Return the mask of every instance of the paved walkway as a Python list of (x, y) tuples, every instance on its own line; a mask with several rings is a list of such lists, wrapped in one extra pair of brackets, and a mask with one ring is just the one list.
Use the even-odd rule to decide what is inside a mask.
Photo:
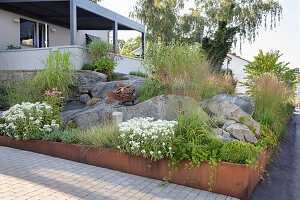
[(237, 199), (222, 195), (205, 191), (174, 184), (168, 184), (165, 186), (161, 186), (161, 181), (124, 173), (117, 171), (107, 169), (84, 164), (35, 153), (0, 146), (0, 199), (3, 200), (26, 200), (24, 199), (34, 200), (38, 199), (45, 200), (51, 199), (55, 200), (74, 199), (88, 199), (92, 200), (101, 199), (128, 199), (132, 200), (139, 199), (145, 200), (149, 199), (158, 200), (163, 199), (210, 200), (237, 200)]
[(252, 197), (252, 200), (262, 200), (266, 199), (279, 200), (300, 200), (300, 110), (296, 108), (296, 112), (294, 112), (293, 120), (289, 124), (287, 128), (287, 133), (285, 137), (280, 146), (280, 150), (273, 155), (271, 162), (267, 167), (267, 172), (270, 174), (257, 187)]

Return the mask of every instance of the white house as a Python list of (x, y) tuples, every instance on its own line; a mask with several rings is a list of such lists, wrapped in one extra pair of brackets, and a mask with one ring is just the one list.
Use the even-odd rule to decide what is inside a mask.
[[(101, 39), (109, 42), (109, 32), (113, 31), (113, 44), (116, 52), (118, 51), (117, 46), (118, 30), (135, 30), (141, 32), (143, 44), (145, 39), (145, 26), (130, 19), (120, 15), (88, 0), (0, 0), (0, 70), (37, 70), (42, 68), (40, 60), (48, 53), (49, 49), (69, 49), (72, 53), (72, 59), (77, 69), (81, 68), (84, 62), (88, 60), (85, 44), (87, 40)], [(139, 59), (131, 60), (134, 58), (124, 57), (119, 62), (123, 65), (127, 64), (136, 68), (140, 63)], [(10, 46), (21, 47), (21, 49), (13, 50), (6, 50)], [(117, 66), (120, 72), (127, 71), (121, 66)]]
[(249, 64), (251, 62), (247, 60), (238, 56), (234, 53), (228, 53), (226, 58), (225, 59), (223, 64), (222, 69), (227, 70), (231, 70), (235, 79), (238, 81), (236, 91), (236, 93), (242, 95), (246, 93), (247, 88), (241, 84), (241, 82), (245, 82), (247, 80), (245, 79), (247, 75), (246, 74), (244, 71), (245, 65)]

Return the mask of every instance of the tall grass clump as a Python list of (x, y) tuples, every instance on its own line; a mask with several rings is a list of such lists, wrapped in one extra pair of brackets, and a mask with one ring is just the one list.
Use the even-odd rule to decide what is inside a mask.
[(182, 80), (186, 74), (191, 74), (198, 69), (194, 65), (198, 63), (203, 60), (204, 56), (203, 51), (200, 44), (196, 43), (194, 45), (190, 45), (186, 43), (174, 42), (170, 44), (163, 44), (151, 43), (147, 46), (147, 50), (145, 58), (145, 67), (148, 72), (152, 75), (154, 79), (159, 79), (159, 80), (167, 83), (174, 80)]
[(78, 137), (79, 143), (84, 145), (97, 146), (105, 148), (118, 148), (116, 147), (120, 144), (119, 137), (119, 130), (117, 125), (109, 123), (106, 124), (102, 126), (97, 126), (93, 127), (90, 129), (82, 131), (79, 132)]
[(66, 50), (62, 51), (59, 50), (55, 51), (49, 51), (49, 53), (42, 61), (43, 69), (30, 77), (29, 79), (20, 81), (14, 81), (10, 80), (7, 85), (7, 92), (10, 106), (24, 102), (28, 102), (35, 103), (33, 102), (43, 101), (45, 96), (44, 93), (46, 90), (50, 90), (53, 88), (58, 88), (59, 91), (62, 91), (64, 96), (67, 98), (70, 92), (69, 86), (74, 85), (74, 72), (72, 63), (70, 58), (71, 54), (70, 50)]
[(9, 79), (6, 85), (7, 96), (9, 104), (11, 107), (17, 104), (21, 104), (23, 102), (29, 102), (33, 103), (44, 100), (43, 99), (43, 95), (41, 93), (41, 86), (36, 80), (35, 75), (32, 75), (29, 79), (25, 80), (20, 80), (15, 82)]
[(254, 77), (250, 83), (250, 91), (251, 95), (255, 98), (255, 108), (254, 119), (259, 122), (266, 126), (280, 137), (285, 132), (285, 128), (293, 112), (293, 108), (291, 102), (293, 95), (292, 91), (285, 82), (279, 80), (276, 76), (269, 73), (266, 73), (259, 76)]
[(166, 85), (169, 93), (186, 96), (190, 96), (198, 100), (210, 98), (220, 93), (227, 93), (234, 94), (235, 90), (235, 82), (230, 74), (226, 74), (213, 72), (203, 52), (202, 46), (199, 43), (191, 44), (177, 42), (173, 42), (169, 44), (161, 44), (153, 43), (148, 45), (145, 60), (145, 67), (148, 73), (152, 75), (152, 80)]
[(178, 115), (177, 120), (178, 123), (176, 129), (176, 137), (180, 136), (185, 139), (183, 140), (187, 143), (198, 144), (202, 144), (210, 138), (212, 138), (214, 132), (209, 120), (210, 119), (206, 115), (200, 114), (194, 111), (191, 111), (180, 115)]
[(41, 85), (42, 92), (46, 90), (49, 90), (55, 87), (59, 88), (57, 89), (61, 91), (62, 91), (65, 96), (69, 96), (68, 95), (70, 91), (69, 86), (73, 84), (74, 84), (74, 79), (73, 81), (74, 73), (72, 63), (70, 59), (71, 53), (69, 50), (65, 50), (62, 52), (59, 50), (55, 51), (49, 51), (49, 52), (48, 56), (44, 59), (42, 61), (43, 67), (44, 69), (37, 75), (36, 80), (36, 81), (40, 83)]

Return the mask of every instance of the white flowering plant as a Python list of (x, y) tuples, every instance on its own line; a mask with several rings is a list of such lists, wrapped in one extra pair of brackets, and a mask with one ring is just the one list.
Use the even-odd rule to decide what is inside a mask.
[(34, 103), (24, 102), (21, 104), (17, 104), (12, 107), (7, 111), (3, 112), (3, 118), (5, 119), (5, 123), (0, 125), (0, 134), (3, 135), (19, 139), (30, 139), (31, 134), (35, 135), (39, 133), (51, 132), (54, 128), (58, 128), (60, 126), (55, 119), (55, 115), (53, 114), (53, 110), (51, 106), (46, 103), (39, 103), (41, 102)]
[(174, 121), (158, 120), (156, 121), (152, 118), (134, 118), (126, 122), (119, 124), (120, 137), (120, 144), (118, 147), (121, 152), (127, 152), (135, 155), (139, 155), (145, 157), (150, 157), (152, 161), (156, 161), (165, 157), (172, 157), (173, 152), (172, 145), (172, 141), (175, 137), (175, 128), (178, 122)]

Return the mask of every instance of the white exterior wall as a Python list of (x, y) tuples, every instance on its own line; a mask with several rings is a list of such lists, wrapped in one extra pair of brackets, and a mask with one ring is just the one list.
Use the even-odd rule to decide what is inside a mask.
[(144, 68), (142, 64), (142, 60), (141, 59), (125, 56), (122, 55), (118, 60), (118, 64), (115, 68), (115, 72), (119, 72), (121, 73), (128, 74), (133, 71), (137, 72), (138, 71), (145, 73), (146, 73), (146, 70)]
[[(87, 52), (87, 48), (81, 46), (73, 45), (71, 46), (52, 47), (46, 48), (35, 48), (15, 50), (4, 51), (0, 51), (0, 70), (38, 70), (43, 69), (42, 60), (45, 59), (48, 54), (50, 49), (54, 50), (58, 49), (62, 51), (67, 48), (71, 53), (71, 61), (73, 65), (74, 69), (78, 70), (82, 68), (83, 64), (90, 61), (90, 58)], [(142, 66), (142, 61), (139, 59), (126, 56), (120, 56), (118, 59), (118, 63), (115, 68), (115, 72), (118, 72), (128, 74), (132, 71), (137, 71), (146, 72)]]
[[(247, 89), (244, 85), (243, 87), (240, 82), (244, 82), (246, 81), (245, 77), (247, 76), (243, 69), (245, 68), (244, 66), (250, 63), (242, 59), (232, 55), (228, 54), (229, 57), (232, 58), (228, 66), (228, 68), (232, 70), (234, 78), (238, 81), (237, 87), (236, 89), (236, 93), (239, 94), (245, 94)], [(227, 69), (227, 65), (228, 59), (227, 57), (224, 62), (222, 67), (223, 69)]]
[[(20, 46), (24, 49), (33, 48), (37, 47), (31, 47), (25, 46), (20, 44), (20, 23), (14, 21), (14, 19), (19, 19), (21, 18), (36, 22), (45, 24), (45, 22), (26, 17), (0, 9), (0, 28), (1, 26), (0, 35), (0, 50), (6, 50), (7, 46), (11, 44), (15, 46)], [(49, 28), (49, 47), (60, 46), (65, 46), (70, 44), (70, 29), (51, 24), (48, 24)], [(99, 31), (91, 30), (92, 31), (79, 30), (77, 33), (77, 41), (78, 45), (85, 45), (85, 39), (86, 41), (85, 33), (98, 37), (99, 37), (103, 40), (108, 41), (109, 34), (108, 30)], [(54, 28), (56, 31), (52, 31)]]
[(0, 70), (38, 70), (43, 69), (42, 60), (45, 59), (48, 54), (50, 49), (54, 50), (58, 49), (62, 51), (67, 48), (71, 53), (71, 61), (75, 69), (81, 69), (84, 63), (89, 61), (89, 57), (85, 47), (77, 46), (72, 46), (51, 47), (49, 48), (40, 48), (22, 49), (18, 50), (0, 51)]

